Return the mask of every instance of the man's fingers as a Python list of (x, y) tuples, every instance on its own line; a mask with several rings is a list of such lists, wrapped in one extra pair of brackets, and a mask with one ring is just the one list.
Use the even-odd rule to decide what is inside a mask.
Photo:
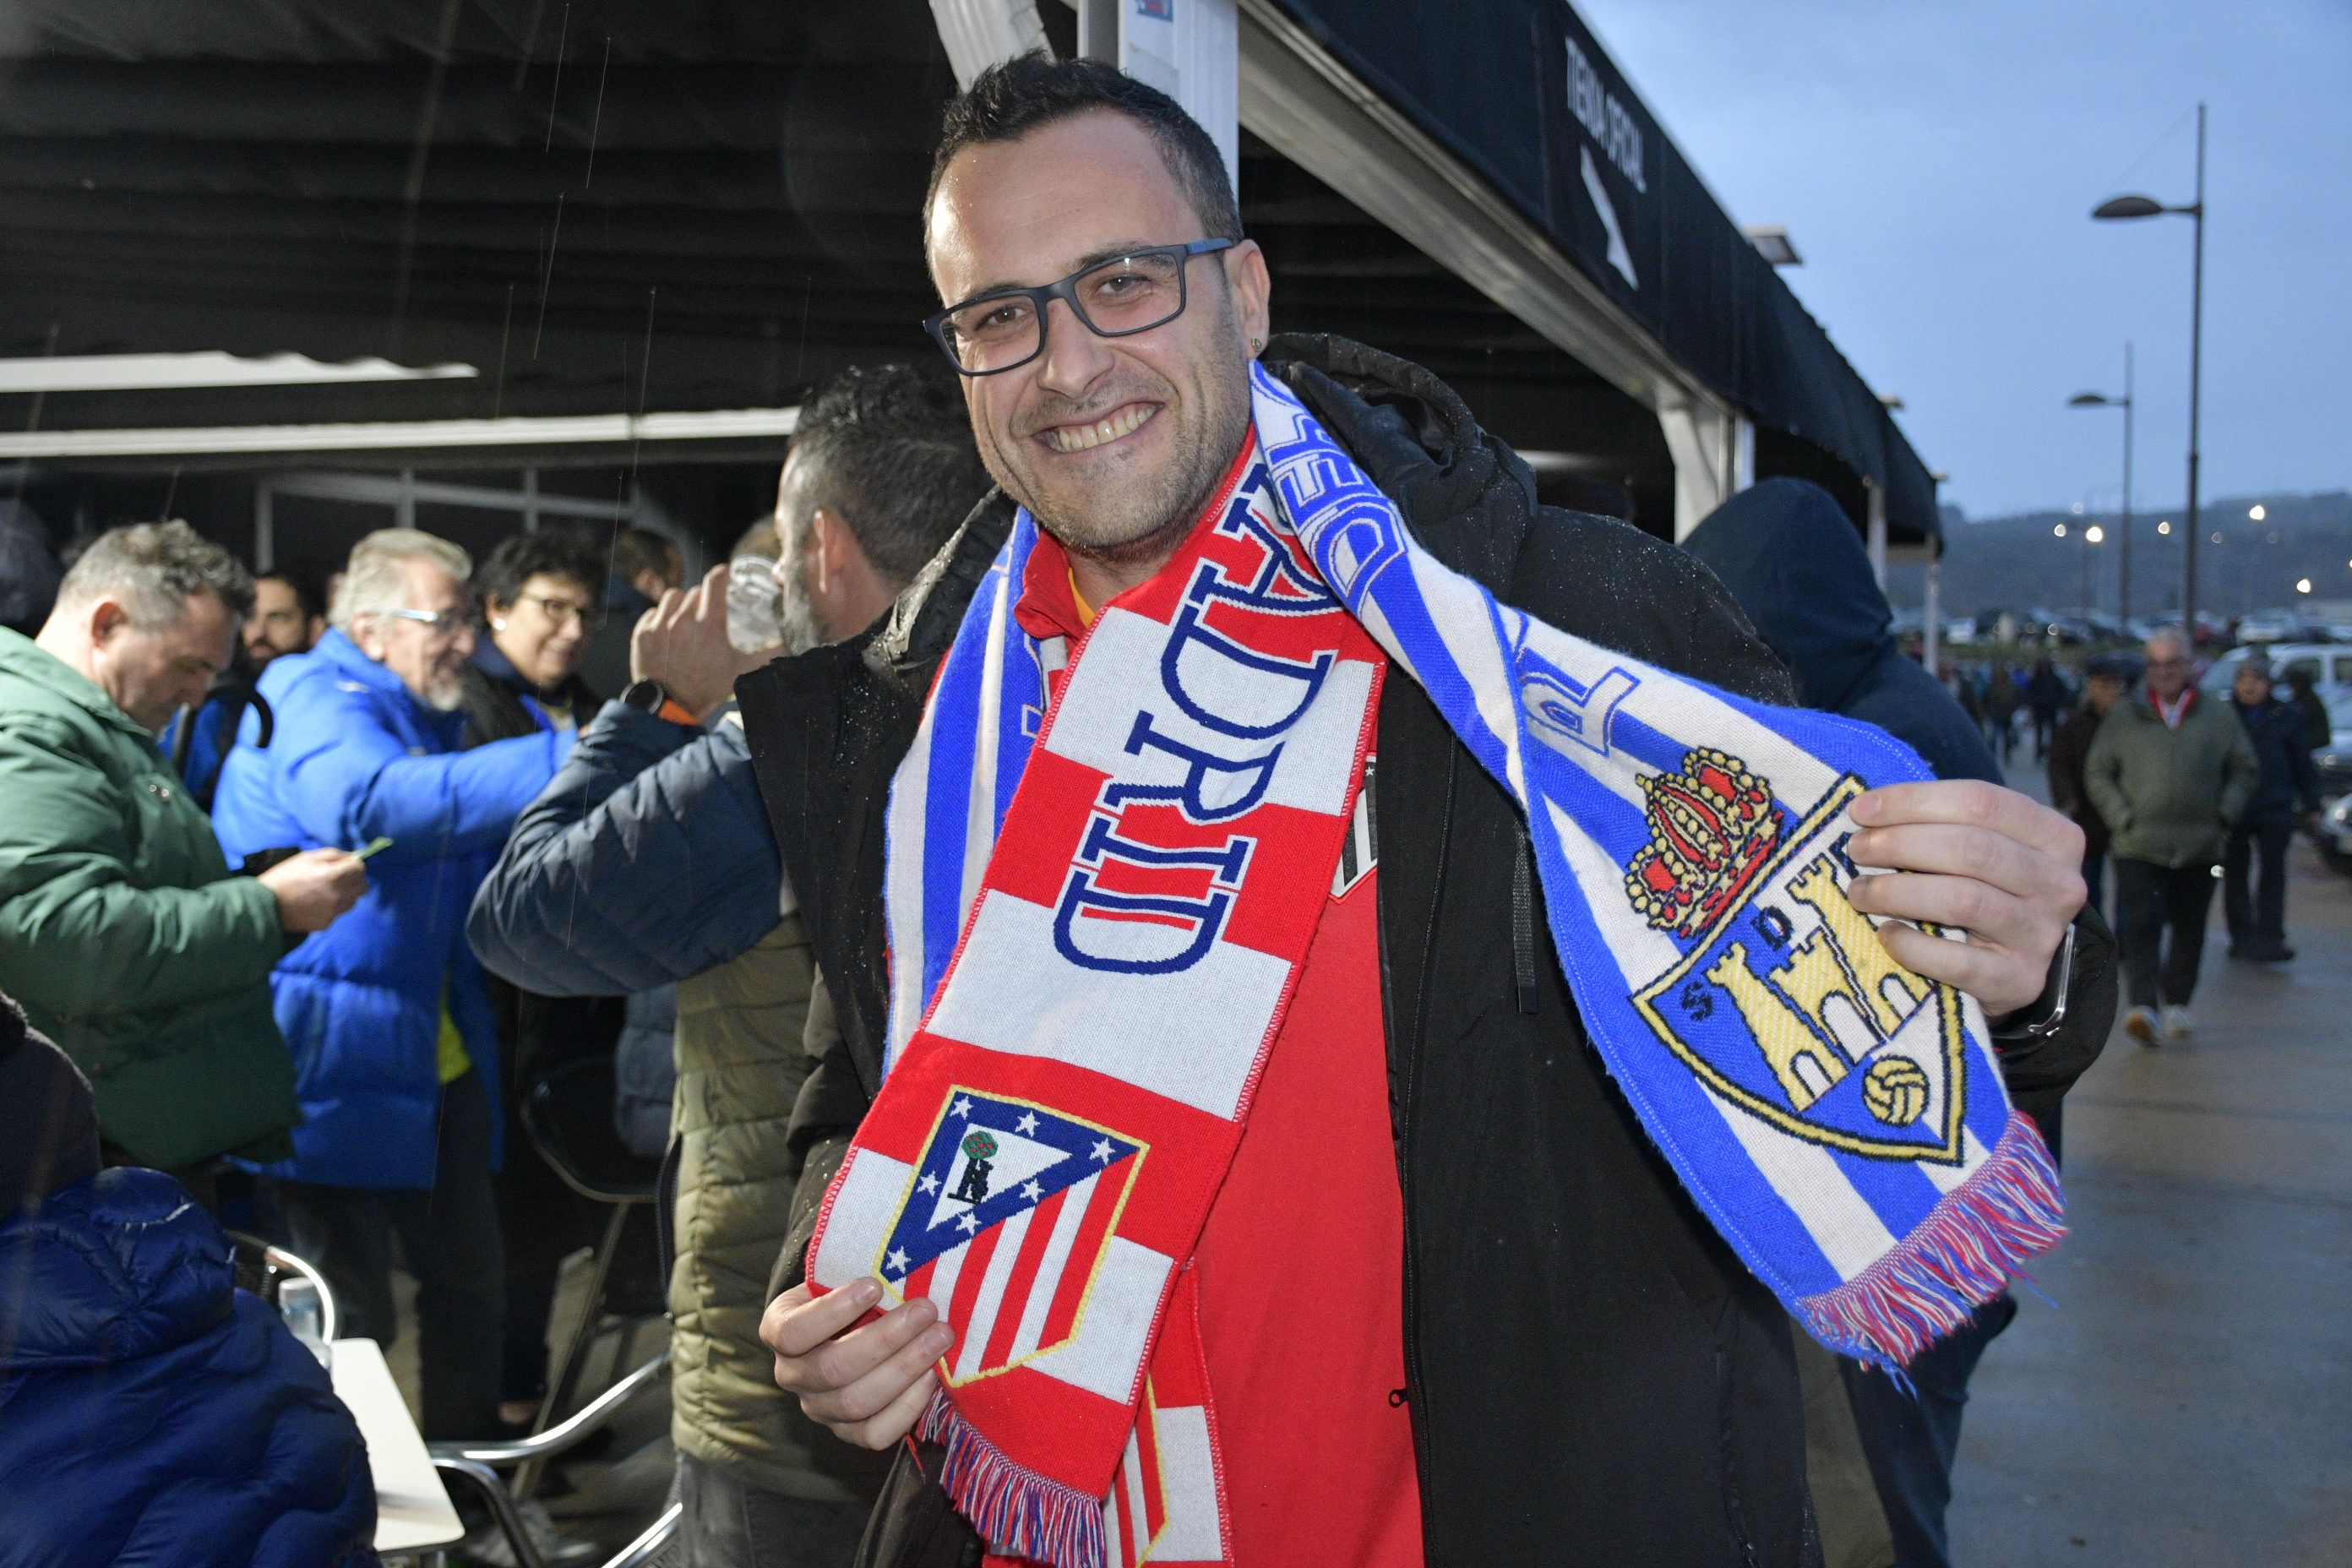
[(1880, 939), (1891, 955), (1912, 972), (1932, 981), (1946, 984), (1977, 998), (1988, 1015), (1996, 1017), (2030, 1004), (2039, 995), (2043, 983), (2042, 967), (2004, 948), (1933, 936), (1908, 925), (1890, 921), (1879, 929)]
[(861, 1422), (834, 1426), (831, 1429), (844, 1440), (877, 1451), (887, 1449), (910, 1432), (935, 1392), (937, 1377), (928, 1369), (877, 1415)]
[(943, 1325), (932, 1323), (856, 1380), (834, 1388), (803, 1394), (803, 1410), (814, 1419), (832, 1426), (867, 1422), (881, 1416), (902, 1399), (910, 1386), (924, 1380), (952, 1342), (951, 1332)]
[(2036, 906), (1974, 878), (1925, 874), (1889, 872), (1855, 878), (1847, 889), (1850, 902), (1865, 913), (1965, 930), (1978, 941), (2005, 947), (2030, 948), (2046, 936), (2047, 921)]
[(2020, 897), (2054, 898), (2064, 892), (2064, 878), (2078, 875), (2069, 863), (2015, 839), (1981, 827), (1937, 823), (1919, 823), (1858, 831), (1848, 843), (1847, 853), (1856, 863), (1902, 871), (1937, 873), (1977, 879)]
[(1850, 812), (1856, 822), (1869, 827), (1887, 827), (1914, 823), (1941, 823), (1980, 827), (2067, 860), (2079, 860), (2082, 850), (2082, 830), (2066, 816), (2012, 790), (1979, 780), (1944, 780), (1899, 784), (1869, 790), (1854, 801)]
[(822, 1296), (814, 1296), (804, 1282), (777, 1298), (763, 1315), (760, 1337), (779, 1356), (803, 1356), (855, 1324), (879, 1299), (879, 1287), (871, 1279), (861, 1279)]

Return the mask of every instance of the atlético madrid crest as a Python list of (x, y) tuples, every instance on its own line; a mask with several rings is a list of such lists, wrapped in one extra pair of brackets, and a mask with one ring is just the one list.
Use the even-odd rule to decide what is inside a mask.
[(1846, 855), (1845, 806), (1866, 786), (1849, 773), (1797, 821), (1774, 802), (1769, 784), (1726, 752), (1700, 747), (1686, 752), (1682, 772), (1643, 780), (1651, 842), (1634, 857), (1625, 880), (1628, 900), (1651, 925), (1675, 936), (1683, 957), (1635, 994), (1635, 1005), (1661, 1039), (1722, 1098), (1796, 1137), (1857, 1155), (1958, 1163), (1965, 1102), (1965, 1041), (1958, 993), (1910, 973), (1894, 961), (1844, 891), (1857, 872)]
[(1076, 1333), (1096, 1272), (1148, 1149), (1141, 1142), (1029, 1102), (958, 1087), (950, 1089), (874, 1268), (881, 1281), (902, 1299), (929, 1298), (959, 1337), (940, 1359), (950, 1387), (1005, 1371), (1069, 1341)]

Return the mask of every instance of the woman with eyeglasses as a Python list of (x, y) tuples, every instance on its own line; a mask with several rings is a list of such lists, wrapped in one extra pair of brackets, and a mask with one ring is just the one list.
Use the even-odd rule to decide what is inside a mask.
[[(488, 981), (506, 1070), (506, 1157), (496, 1185), (506, 1248), (506, 1328), (499, 1415), (511, 1429), (528, 1430), (538, 1413), (547, 1375), (546, 1339), (550, 1307), (562, 1258), (599, 1238), (604, 1213), (567, 1188), (526, 1138), (519, 1111), (531, 1089), (565, 1063), (612, 1053), (621, 1030), (625, 1005), (620, 998), (560, 998), (534, 994), (490, 975)], [(482, 625), (463, 682), (467, 748), (540, 731), (579, 729), (593, 718), (600, 701), (578, 673), (604, 619), (603, 560), (586, 539), (553, 526), (511, 535), (492, 550), (472, 580)]]

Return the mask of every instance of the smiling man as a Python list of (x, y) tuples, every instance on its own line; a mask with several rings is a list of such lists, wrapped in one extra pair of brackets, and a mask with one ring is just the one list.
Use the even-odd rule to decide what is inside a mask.
[[(762, 1325), (781, 1384), (849, 1441), (907, 1447), (866, 1546), (870, 1563), (948, 1562), (976, 1533), (991, 1563), (1477, 1563), (1549, 1561), (1795, 1564), (1815, 1560), (1789, 1313), (1859, 1352), (1899, 1362), (2000, 1284), (1936, 1248), (2013, 1259), (2049, 1244), (2056, 1209), (2039, 1142), (2002, 1099), (1985, 1015), (2034, 1040), (2103, 1034), (2111, 1002), (2050, 979), (2083, 895), (2073, 825), (1989, 785), (1861, 782), (1921, 778), (1875, 734), (1786, 716), (1787, 678), (1703, 568), (1626, 526), (1536, 506), (1528, 471), (1426, 372), (1350, 342), (1268, 336), (1270, 281), (1212, 142), (1169, 99), (1098, 64), (1026, 58), (986, 72), (950, 110), (925, 215), (929, 262), (945, 308), (927, 324), (963, 381), (979, 448), (1002, 486), (868, 639), (768, 667), (738, 685), (766, 799), (838, 1011), (842, 1036), (799, 1100), (801, 1258)], [(1969, 1210), (1994, 1192), (2033, 1218), (2021, 1229)], [(1904, 921), (1968, 927), (1968, 942), (1935, 939)]]

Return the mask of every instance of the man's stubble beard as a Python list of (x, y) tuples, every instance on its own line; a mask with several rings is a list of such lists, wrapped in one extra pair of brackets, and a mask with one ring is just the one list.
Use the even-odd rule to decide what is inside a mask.
[[(1118, 567), (1165, 554), (1198, 518), (1245, 437), (1250, 417), (1247, 359), (1236, 359), (1208, 384), (1202, 426), (1181, 435), (1169, 460), (1146, 489), (1112, 483), (1091, 503), (1080, 510), (1048, 498), (1029, 496), (999, 450), (984, 451), (990, 469), (1009, 494), (1027, 506), (1037, 523), (1070, 550)], [(1159, 417), (1172, 417), (1172, 405), (1164, 402)]]

